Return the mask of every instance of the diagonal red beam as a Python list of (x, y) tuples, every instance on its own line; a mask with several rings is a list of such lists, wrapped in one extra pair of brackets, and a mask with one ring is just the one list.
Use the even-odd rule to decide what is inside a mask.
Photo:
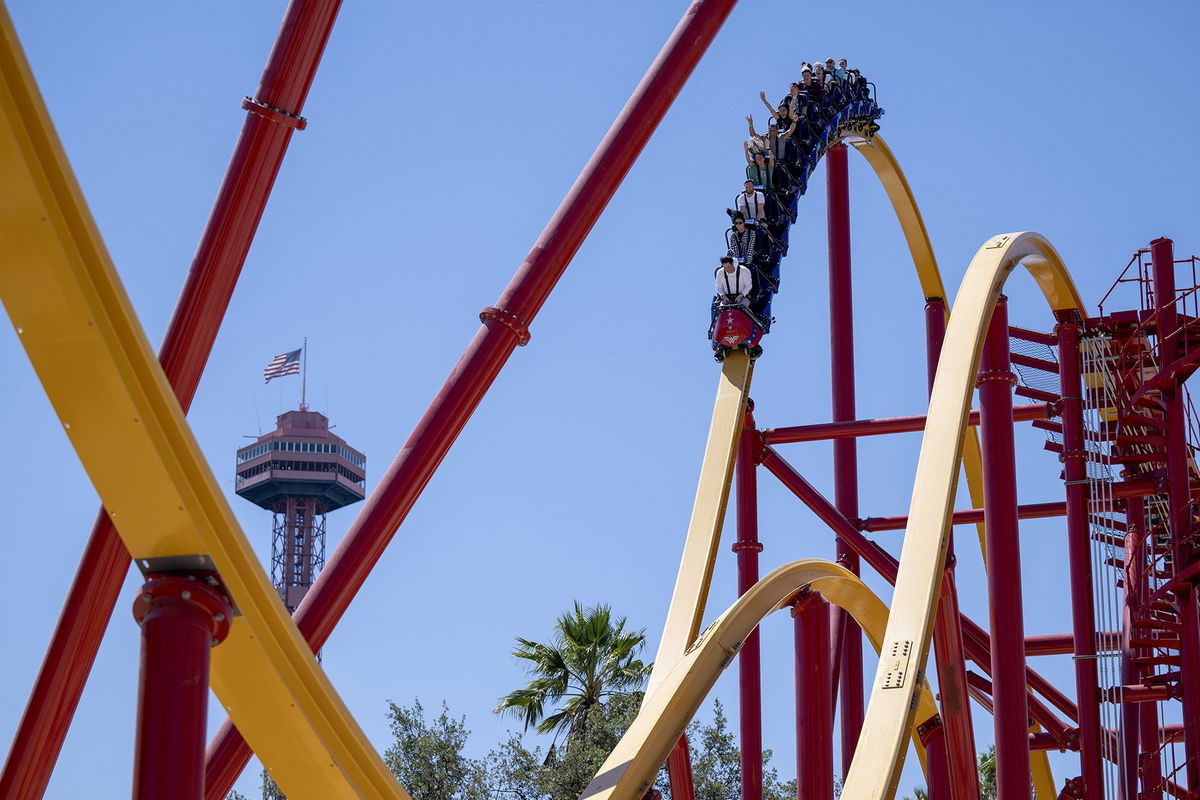
[[(733, 8), (737, 0), (695, 0), (688, 9), (496, 304), (481, 314), (483, 324), (296, 612), (296, 622), (314, 651), (321, 648), (516, 346), (528, 342), (528, 327)], [(210, 744), (206, 796), (212, 800), (223, 798), (251, 754), (228, 720)]]
[[(184, 411), (190, 406), (292, 134), (305, 124), (299, 116), (340, 5), (340, 0), (292, 0), (254, 97), (243, 103), (247, 116), (162, 344), (158, 358)], [(93, 528), (0, 777), (0, 796), (9, 800), (33, 800), (43, 796), (130, 564), (130, 557), (103, 508)]]

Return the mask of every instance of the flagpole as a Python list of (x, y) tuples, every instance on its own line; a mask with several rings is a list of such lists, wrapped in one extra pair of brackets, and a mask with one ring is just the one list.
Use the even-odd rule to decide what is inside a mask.
[(307, 337), (303, 338), (303, 356), (301, 376), (302, 376), (302, 386), (300, 408), (301, 411), (306, 411), (306, 381), (307, 359)]

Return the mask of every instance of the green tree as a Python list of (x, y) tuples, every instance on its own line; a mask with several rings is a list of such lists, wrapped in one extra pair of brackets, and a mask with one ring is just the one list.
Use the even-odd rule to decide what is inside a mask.
[(902, 800), (928, 800), (928, 795), (926, 789), (922, 787), (914, 787), (912, 796), (907, 796)]
[(387, 715), (395, 742), (384, 752), (384, 761), (414, 800), (486, 800), (484, 765), (464, 756), (462, 752), (470, 733), (465, 726), (465, 717), (452, 718), (444, 701), (439, 716), (430, 723), (426, 721), (423, 708), (418, 699), (409, 708), (389, 701)]
[(488, 798), (514, 800), (576, 800), (586, 787), (633, 720), (641, 703), (641, 691), (612, 697), (606, 703), (594, 705), (589, 709), (586, 723), (561, 746), (552, 748), (547, 756), (538, 748), (528, 749), (520, 735), (511, 733), (508, 740), (488, 755)]
[(274, 781), (268, 771), (264, 768), (261, 772), (261, 788), (263, 800), (287, 800), (286, 796)]
[[(568, 738), (585, 734), (593, 708), (603, 705), (607, 699), (639, 690), (650, 669), (638, 657), (645, 643), (645, 631), (626, 631), (626, 617), (614, 620), (610, 605), (598, 605), (585, 608), (575, 601), (573, 610), (557, 618), (549, 645), (519, 637), (513, 656), (524, 661), (532, 679), (527, 685), (504, 696), (494, 711), (522, 719), (526, 730), (533, 725), (539, 733), (566, 732)], [(548, 707), (562, 703), (551, 711)]]
[(997, 796), (996, 769), (996, 759), (994, 745), (990, 745), (985, 752), (979, 754), (978, 767), (981, 800), (996, 800)]
[(231, 790), (226, 796), (225, 800), (248, 800), (245, 795), (236, 790)]

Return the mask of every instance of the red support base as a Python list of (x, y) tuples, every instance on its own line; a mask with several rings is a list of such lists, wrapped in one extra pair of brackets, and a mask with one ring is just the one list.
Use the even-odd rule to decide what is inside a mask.
[(204, 764), (209, 682), (210, 649), (227, 636), (233, 608), (214, 577), (210, 576), (151, 575), (134, 605), (134, 616), (141, 627), (142, 643), (133, 800), (201, 800), (204, 793)]

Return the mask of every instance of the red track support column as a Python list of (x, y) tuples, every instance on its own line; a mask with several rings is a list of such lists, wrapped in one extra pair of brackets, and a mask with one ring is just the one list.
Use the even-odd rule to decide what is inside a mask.
[[(1162, 789), (1163, 777), (1159, 749), (1160, 730), (1156, 703), (1141, 703), (1134, 706), (1137, 711), (1138, 727), (1138, 751), (1136, 768), (1141, 780), (1141, 791), (1137, 800), (1162, 800)], [(1139, 496), (1126, 499), (1126, 517), (1130, 533), (1141, 532), (1139, 540), (1144, 557), (1145, 537), (1147, 533), (1145, 499)], [(1143, 565), (1136, 585), (1126, 584), (1126, 592), (1136, 592), (1136, 607), (1138, 611), (1143, 607), (1149, 594), (1148, 572)], [(1149, 648), (1138, 648), (1137, 656), (1151, 656), (1153, 651)], [(1148, 665), (1143, 668), (1145, 677), (1154, 673), (1154, 666)], [(1142, 682), (1140, 676), (1134, 683)]]
[(193, 576), (153, 575), (148, 579), (134, 605), (134, 615), (142, 630), (142, 644), (133, 794), (134, 800), (200, 800), (203, 796), (210, 651), (228, 632), (233, 608), (214, 578)]
[(694, 786), (689, 747), (686, 734), (682, 734), (668, 757), (667, 768), (672, 800), (695, 800)]
[[(247, 116), (159, 352), (160, 363), (184, 411), (188, 410), (293, 132), (304, 127), (301, 111), (341, 4), (340, 0), (292, 0), (252, 101), (246, 105)], [(0, 797), (16, 800), (33, 800), (43, 795), (127, 573), (131, 559), (103, 508), (93, 527), (0, 777)]]
[[(856, 419), (850, 224), (847, 147), (839, 144), (830, 148), (825, 157), (827, 167), (832, 413), (834, 423)], [(835, 680), (840, 681), (841, 744), (842, 775), (848, 773), (864, 717), (862, 636), (858, 624), (839, 607), (833, 613)], [(834, 500), (838, 510), (851, 519), (858, 517), (857, 443), (852, 438), (834, 441)], [(839, 538), (836, 544), (837, 562), (854, 573), (860, 574), (859, 556)]]
[(925, 313), (927, 356), (927, 374), (928, 390), (931, 394), (942, 347), (944, 342), (946, 327), (946, 304), (944, 298), (936, 297), (926, 298)]
[(998, 796), (1008, 800), (1030, 800), (1030, 764), (1028, 748), (1028, 710), (1026, 693), (1020, 553), (1018, 534), (1015, 453), (1012, 410), (1012, 388), (1016, 380), (1010, 368), (1006, 301), (1002, 298), (996, 305), (984, 345), (979, 378), (987, 550), (992, 672)]
[[(967, 685), (959, 606), (955, 580), (954, 534), (952, 528), (949, 534), (947, 559), (935, 621), (934, 642), (941, 714), (934, 734), (943, 764), (933, 765), (934, 753), (929, 751), (931, 770), (937, 770), (946, 776), (946, 794), (940, 796), (945, 800), (979, 800), (977, 760)], [(927, 373), (930, 394), (945, 334), (946, 314), (945, 301), (941, 298), (928, 298), (926, 303)], [(933, 781), (931, 776), (931, 800), (938, 800)]]
[(1088, 517), (1087, 456), (1085, 444), (1079, 325), (1064, 322), (1057, 327), (1063, 428), (1063, 455), (1067, 508), (1067, 543), (1069, 555), (1076, 691), (1080, 728), (1079, 733), (1081, 773), (1085, 795), (1098, 797), (1103, 790), (1101, 731), (1098, 702), (1098, 671), (1096, 654), (1090, 528)]
[(953, 796), (950, 776), (947, 766), (948, 759), (946, 749), (945, 729), (940, 718), (936, 715), (918, 726), (918, 734), (926, 750), (928, 778), (928, 800), (948, 800)]
[[(1190, 540), (1193, 530), (1191, 498), (1189, 488), (1187, 426), (1184, 396), (1173, 378), (1162, 390), (1162, 399), (1166, 412), (1166, 455), (1173, 570), (1175, 576), (1192, 565), (1196, 555)], [(1192, 790), (1200, 785), (1200, 622), (1195, 584), (1184, 580), (1176, 590), (1176, 604), (1179, 611), (1181, 654), (1180, 686), (1183, 692), (1183, 722), (1187, 785)], [(1172, 241), (1165, 237), (1151, 241), (1155, 301), (1158, 306), (1157, 321), (1160, 366), (1165, 370), (1181, 356)]]
[[(376, 487), (294, 616), (301, 632), (315, 652), (323, 645), (457, 437), (516, 347), (527, 342), (531, 323), (734, 6), (737, 0), (692, 0), (679, 23), (497, 302), (480, 314), (483, 323), (437, 395)], [(210, 744), (206, 796), (211, 800), (222, 800), (251, 755), (249, 749), (228, 720)]]
[[(736, 462), (737, 539), (732, 548), (737, 555), (738, 595), (743, 595), (757, 583), (759, 576), (758, 554), (764, 549), (758, 540), (756, 471), (759, 440), (752, 413), (753, 403), (748, 401)], [(741, 797), (745, 800), (762, 800), (762, 753), (761, 674), (759, 631), (757, 627), (747, 637), (738, 654), (739, 680), (739, 719), (741, 766)]]
[(796, 698), (797, 760), (797, 800), (828, 800), (833, 797), (833, 722), (831, 661), (829, 652), (830, 634), (830, 606), (818, 593), (805, 592), (794, 605)]

